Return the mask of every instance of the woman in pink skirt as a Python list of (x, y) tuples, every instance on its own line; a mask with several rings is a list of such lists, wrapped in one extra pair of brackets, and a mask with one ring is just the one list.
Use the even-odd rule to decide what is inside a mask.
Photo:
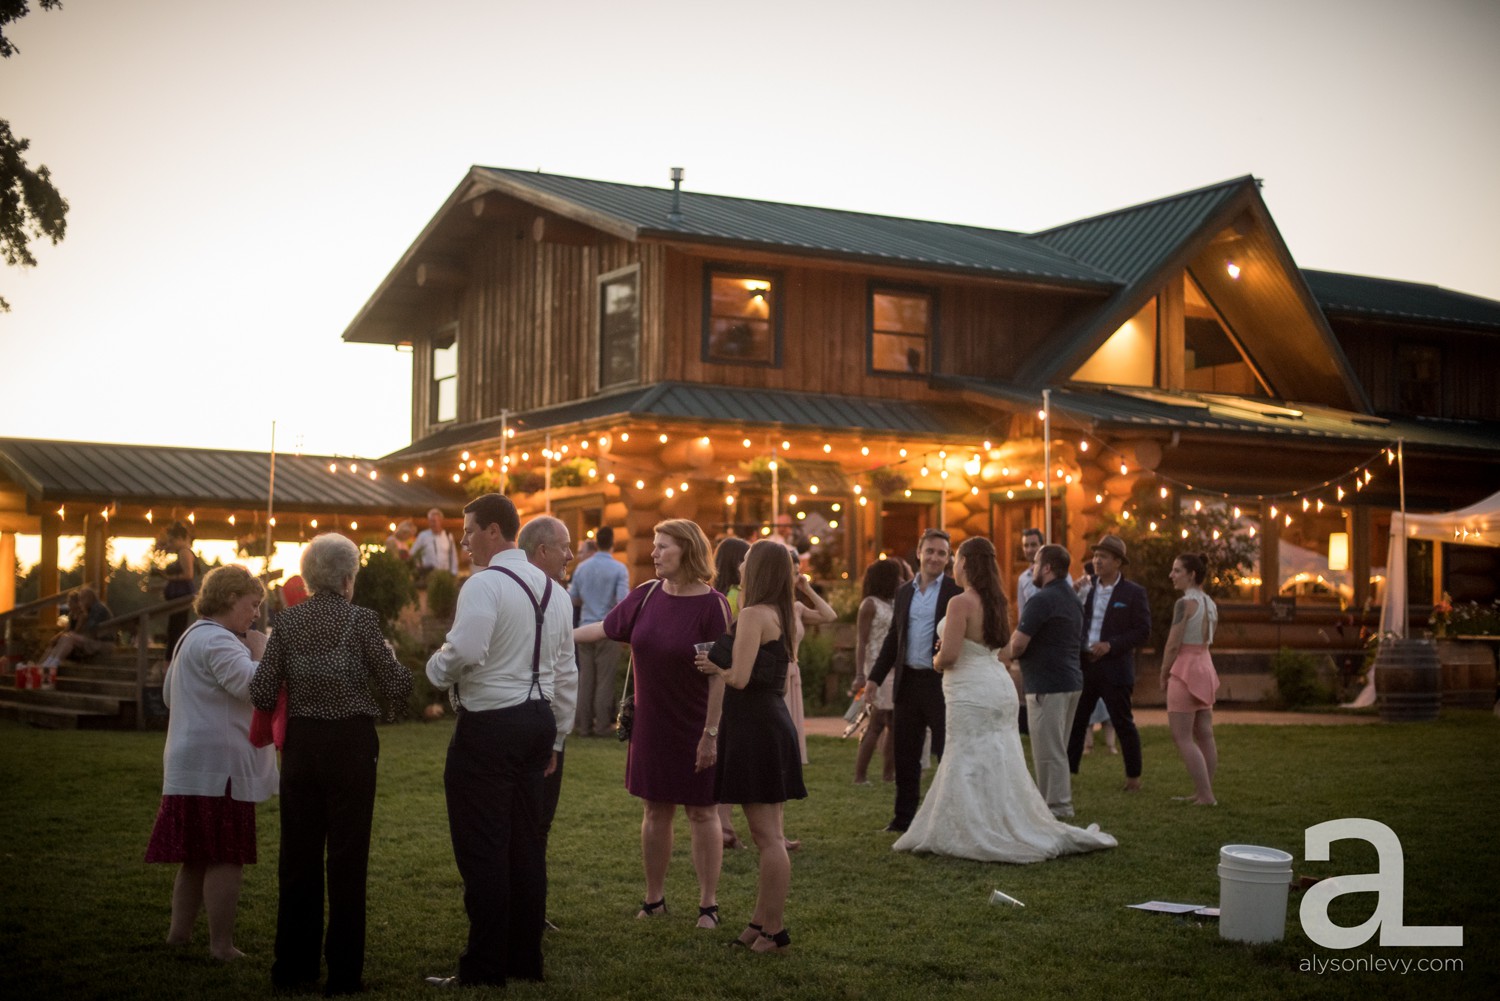
[(145, 861), (180, 864), (173, 888), (168, 944), (188, 944), (200, 910), (207, 911), (211, 956), (224, 962), (243, 956), (232, 941), (243, 865), (256, 863), (255, 803), (268, 799), (279, 787), (274, 748), (254, 748), (248, 740), (252, 711), (248, 689), (267, 637), (252, 628), (265, 592), (262, 583), (241, 566), (229, 565), (207, 573), (194, 605), (200, 619), (186, 630), (172, 654), (162, 694), (170, 713), (164, 756), (163, 794)]
[(1174, 606), (1173, 620), (1163, 652), (1161, 686), (1165, 690), (1170, 732), (1194, 785), (1194, 795), (1182, 799), (1198, 805), (1216, 805), (1212, 784), (1217, 765), (1217, 752), (1212, 727), (1212, 710), (1219, 681), (1209, 653), (1217, 622), (1217, 606), (1201, 589), (1207, 573), (1207, 560), (1202, 554), (1181, 554), (1174, 562), (1169, 576), (1174, 588), (1184, 593)]

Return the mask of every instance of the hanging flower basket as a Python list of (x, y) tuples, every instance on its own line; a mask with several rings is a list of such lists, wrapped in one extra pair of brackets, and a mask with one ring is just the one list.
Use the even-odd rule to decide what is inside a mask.
[(879, 494), (887, 496), (901, 492), (908, 488), (910, 484), (908, 477), (899, 471), (891, 469), (874, 470), (870, 475), (870, 483)]

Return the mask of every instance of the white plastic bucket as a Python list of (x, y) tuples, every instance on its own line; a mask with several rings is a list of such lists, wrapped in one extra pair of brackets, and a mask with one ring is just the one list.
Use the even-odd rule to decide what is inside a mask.
[(1283, 939), (1293, 856), (1273, 848), (1236, 844), (1221, 847), (1218, 871), (1220, 882), (1220, 938), (1250, 943), (1274, 942)]

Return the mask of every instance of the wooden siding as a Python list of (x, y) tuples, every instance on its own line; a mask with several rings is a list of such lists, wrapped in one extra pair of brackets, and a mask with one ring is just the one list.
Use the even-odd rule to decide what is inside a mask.
[[(1045, 349), (1046, 338), (1065, 320), (1100, 300), (1098, 295), (954, 280), (910, 272), (811, 266), (793, 260), (698, 256), (675, 248), (668, 251), (662, 273), (667, 290), (662, 362), (663, 379), (744, 387), (814, 392), (900, 400), (946, 400), (949, 394), (931, 388), (925, 378), (874, 373), (869, 370), (869, 301), (872, 285), (931, 290), (935, 296), (936, 327), (933, 354), (938, 373), (961, 373), (999, 379), (1010, 378), (1021, 353)], [(702, 361), (705, 266), (721, 262), (731, 269), (763, 267), (780, 275), (781, 337), (781, 365), (775, 366), (711, 363)]]
[(1357, 319), (1334, 315), (1328, 321), (1377, 412), (1402, 414), (1397, 382), (1397, 352), (1402, 345), (1432, 345), (1441, 349), (1441, 387), (1440, 412), (1433, 414), (1408, 414), (1414, 416), (1500, 421), (1500, 394), (1496, 390), (1497, 375), (1500, 371), (1500, 334), (1421, 324)]
[(437, 430), (429, 421), (431, 384), (430, 354), (433, 340), (455, 318), (458, 322), (458, 422), (465, 423), (498, 416), (502, 410), (525, 411), (586, 398), (599, 389), (597, 276), (642, 261), (642, 379), (648, 381), (654, 377), (649, 365), (660, 292), (649, 263), (661, 250), (605, 237), (593, 244), (536, 242), (516, 226), (505, 225), (484, 232), (471, 246), (466, 287), (455, 293), (451, 308), (433, 312), (429, 327), (413, 345), (413, 440)]

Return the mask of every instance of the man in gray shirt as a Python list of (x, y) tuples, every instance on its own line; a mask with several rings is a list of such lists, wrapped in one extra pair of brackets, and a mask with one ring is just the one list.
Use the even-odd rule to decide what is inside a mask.
[(1068, 572), (1071, 560), (1066, 548), (1049, 544), (1038, 551), (1033, 567), (1033, 577), (1039, 588), (1022, 610), (1019, 622), (1009, 644), (998, 653), (1001, 661), (1019, 660), (1024, 683), (1034, 769), (1038, 787), (1053, 814), (1060, 819), (1074, 816), (1067, 748), (1068, 735), (1083, 685), (1080, 656), (1083, 615)]
[[(574, 731), (580, 736), (608, 736), (615, 716), (615, 689), (623, 652), (622, 644), (607, 638), (598, 641), (578, 644), (579, 702)], [(614, 534), (611, 527), (603, 526), (596, 532), (597, 554), (576, 565), (569, 589), (573, 604), (580, 609), (579, 626), (601, 621), (629, 592), (628, 572), (625, 566), (612, 557)]]

